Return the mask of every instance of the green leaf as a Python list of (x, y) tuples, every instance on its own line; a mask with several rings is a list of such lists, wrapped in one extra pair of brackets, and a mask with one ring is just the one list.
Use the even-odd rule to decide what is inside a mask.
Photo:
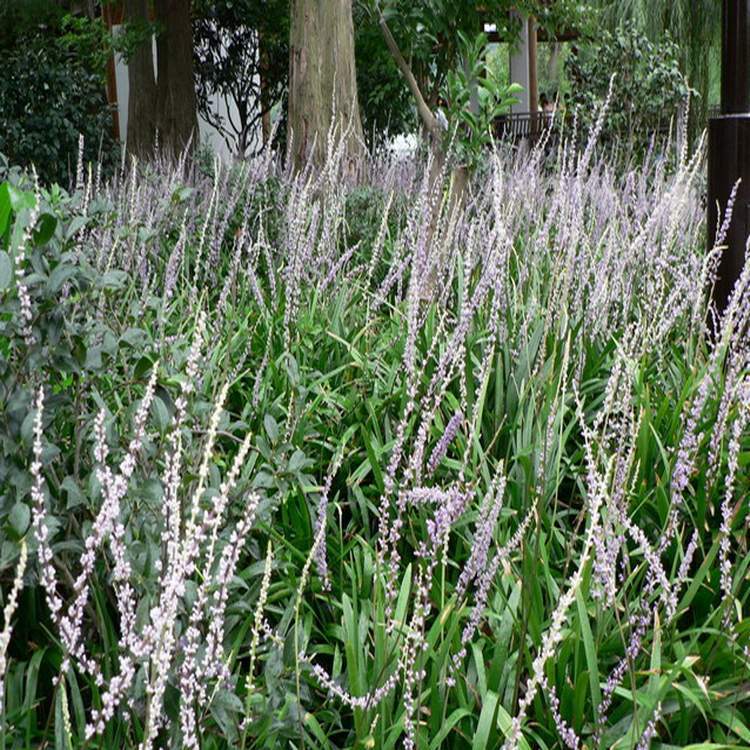
[(130, 327), (126, 329), (121, 335), (120, 340), (132, 347), (141, 347), (147, 339), (147, 334), (143, 329)]
[(145, 355), (139, 359), (134, 369), (133, 377), (136, 379), (141, 379), (152, 369), (153, 365), (153, 361)]
[(11, 203), (8, 183), (6, 182), (0, 184), (0, 238), (4, 235), (8, 226), (11, 209)]
[(61, 485), (61, 489), (65, 490), (67, 494), (67, 500), (66, 509), (71, 509), (84, 503), (84, 497), (80, 490), (80, 489), (72, 476), (66, 476)]
[(312, 713), (307, 712), (304, 716), (304, 721), (305, 725), (315, 737), (323, 748), (330, 748), (331, 746), (325, 732), (318, 721)]
[(55, 746), (55, 750), (68, 750), (69, 746), (65, 724), (63, 705), (63, 700), (61, 691), (57, 689), (55, 697), (55, 717), (54, 724)]
[(21, 424), (21, 436), (24, 443), (29, 446), (32, 444), (34, 431), (34, 421), (36, 413), (33, 409), (26, 414), (26, 415)]
[(57, 224), (57, 219), (49, 213), (44, 213), (39, 219), (33, 235), (34, 241), (36, 245), (45, 245), (53, 237)]
[(279, 430), (277, 422), (269, 413), (264, 416), (264, 424), (265, 430), (272, 444), (277, 444), (279, 437)]
[(287, 471), (290, 473), (295, 473), (313, 464), (314, 462), (307, 458), (303, 451), (296, 449), (289, 460), (287, 467)]
[(712, 711), (712, 716), (738, 736), (745, 742), (750, 742), (750, 729), (744, 724), (740, 715), (734, 710), (727, 708), (720, 708)]
[(7, 252), (0, 250), (0, 291), (10, 287), (13, 279), (13, 272), (12, 263)]
[(483, 696), (482, 709), (480, 715), (479, 720), (472, 744), (472, 750), (485, 750), (486, 748), (495, 747), (495, 744), (491, 744), (491, 734), (494, 727), (496, 710), (499, 700), (499, 695), (493, 691), (489, 691)]
[(594, 641), (588, 614), (582, 592), (579, 587), (576, 591), (576, 601), (579, 618), (581, 636), (583, 639), (585, 655), (588, 669), (594, 719), (598, 721), (598, 712), (597, 708), (600, 704), (602, 699), (601, 696), (598, 664), (596, 647)]
[(433, 737), (428, 750), (437, 750), (441, 747), (443, 742), (451, 731), (460, 720), (471, 715), (470, 711), (464, 708), (457, 708), (448, 716), (442, 724), (440, 731)]
[(384, 490), (384, 479), (381, 467), (381, 462), (374, 448), (373, 442), (370, 437), (367, 427), (363, 423), (360, 428), (369, 462), (377, 489), (381, 494)]
[(35, 703), (38, 699), (37, 693), (37, 689), (41, 665), (47, 651), (46, 646), (34, 652), (29, 661), (26, 670), (26, 684), (24, 706), (24, 711), (32, 711)]
[(86, 351), (85, 369), (90, 370), (99, 370), (102, 366), (102, 347), (99, 345), (88, 347)]
[(152, 401), (151, 410), (153, 416), (158, 430), (162, 433), (164, 433), (168, 427), (170, 422), (170, 416), (167, 407), (162, 399), (158, 396), (154, 396)]
[(86, 225), (87, 221), (87, 217), (77, 216), (70, 222), (65, 232), (66, 239), (70, 239), (82, 228)]
[(652, 650), (650, 664), (649, 692), (655, 701), (658, 696), (661, 668), (661, 626), (658, 611), (654, 615), (654, 625), (653, 638), (651, 650)]
[(195, 188), (187, 186), (181, 186), (176, 189), (173, 193), (172, 198), (173, 203), (181, 203), (186, 201), (195, 193)]
[(50, 274), (47, 286), (49, 293), (54, 294), (58, 293), (62, 288), (66, 281), (73, 277), (76, 271), (75, 267), (66, 262), (60, 262)]
[(36, 199), (34, 193), (29, 191), (24, 191), (9, 183), (5, 183), (8, 187), (8, 191), (11, 207), (16, 214), (25, 209), (32, 209), (36, 203)]
[(29, 508), (25, 503), (17, 502), (12, 508), (9, 514), (8, 519), (11, 527), (19, 538), (23, 537), (29, 527), (30, 519), (30, 512)]
[(128, 279), (128, 274), (124, 271), (112, 270), (101, 275), (97, 281), (97, 285), (101, 288), (113, 290), (116, 290), (124, 288)]

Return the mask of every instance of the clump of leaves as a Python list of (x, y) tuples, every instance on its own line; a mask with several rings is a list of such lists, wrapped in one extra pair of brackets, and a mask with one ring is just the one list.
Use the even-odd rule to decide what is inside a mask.
[(482, 161), (491, 142), (494, 123), (499, 116), (506, 113), (511, 105), (517, 102), (515, 95), (524, 89), (517, 83), (507, 84), (499, 78), (492, 66), (488, 65), (486, 56), (487, 38), (483, 33), (472, 39), (460, 33), (463, 64), (448, 72), (442, 96), (446, 103), (447, 131), (448, 140), (455, 137), (454, 149), (455, 157), (461, 165), (473, 169)]
[(0, 47), (4, 62), (4, 74), (0, 80), (0, 109), (3, 125), (0, 129), (0, 150), (13, 163), (29, 168), (33, 163), (43, 183), (57, 182), (67, 188), (73, 180), (79, 155), (79, 138), (83, 136), (85, 161), (99, 161), (104, 173), (111, 172), (118, 160), (118, 147), (112, 134), (112, 113), (106, 98), (104, 82), (106, 60), (111, 50), (111, 38), (100, 19), (76, 18), (47, 7), (50, 3), (13, 3), (0, 14)]
[(570, 104), (577, 114), (578, 122), (585, 134), (595, 125), (599, 108), (607, 98), (613, 73), (615, 73), (607, 116), (604, 121), (601, 139), (610, 143), (618, 139), (633, 146), (637, 150), (646, 148), (654, 133), (664, 133), (691, 92), (679, 64), (680, 48), (668, 35), (658, 42), (652, 41), (634, 25), (629, 23), (612, 32), (604, 30), (585, 44), (575, 47), (573, 53), (566, 58), (566, 74), (571, 87)]

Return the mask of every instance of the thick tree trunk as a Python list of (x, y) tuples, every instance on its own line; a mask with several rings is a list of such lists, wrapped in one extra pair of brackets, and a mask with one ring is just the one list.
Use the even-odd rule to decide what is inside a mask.
[[(153, 154), (156, 118), (157, 92), (151, 38), (141, 41), (128, 60), (128, 80), (129, 88), (126, 144), (127, 152), (140, 158), (148, 158)], [(145, 24), (148, 20), (147, 0), (124, 0), (124, 21), (137, 26)]]
[(157, 38), (157, 59), (158, 63), (157, 86), (158, 108), (157, 123), (159, 143), (164, 150), (173, 156), (178, 156), (189, 144), (192, 149), (198, 145), (198, 127), (193, 62), (192, 31), (190, 9), (190, 0), (154, 0), (156, 19), (161, 27), (161, 32)]
[(347, 137), (347, 158), (352, 165), (361, 153), (363, 138), (357, 92), (351, 0), (292, 0), (290, 43), (289, 108), (289, 154), (296, 169), (300, 168), (310, 157), (319, 164), (324, 160), (327, 140), (332, 123), (337, 128), (336, 138)]

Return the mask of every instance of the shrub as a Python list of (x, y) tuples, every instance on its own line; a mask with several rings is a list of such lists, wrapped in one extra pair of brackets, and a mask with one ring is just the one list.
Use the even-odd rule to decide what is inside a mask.
[[(3, 389), (3, 407), (0, 417), (0, 524), (8, 534), (0, 552), (0, 571), (6, 569), (17, 538), (25, 532), (23, 521), (29, 522), (22, 501), (28, 492), (28, 452), (32, 444), (32, 422), (27, 417), (42, 378), (52, 394), (47, 402), (56, 417), (45, 426), (49, 447), (42, 457), (45, 467), (55, 458), (60, 473), (58, 489), (62, 501), (53, 523), (61, 526), (66, 513), (82, 501), (72, 481), (86, 474), (86, 463), (82, 461), (82, 431), (90, 418), (82, 408), (82, 399), (88, 382), (106, 372), (121, 341), (120, 332), (102, 313), (107, 301), (126, 281), (123, 273), (114, 269), (103, 272), (80, 252), (86, 228), (99, 219), (100, 208), (86, 204), (84, 191), (72, 197), (56, 187), (42, 192), (28, 177), (15, 175), (0, 185), (0, 379)], [(133, 346), (140, 348), (141, 341), (125, 334)], [(60, 445), (72, 447), (65, 456), (60, 456)]]
[(96, 161), (107, 174), (118, 161), (117, 147), (112, 136), (112, 114), (106, 100), (104, 79), (105, 33), (101, 23), (66, 17), (50, 12), (46, 24), (37, 17), (23, 16), (23, 2), (16, 9), (5, 9), (3, 22), (7, 22), (17, 35), (7, 39), (3, 50), (4, 74), (0, 79), (0, 150), (12, 163), (29, 167), (34, 164), (41, 179), (46, 183), (56, 182), (67, 187), (75, 175), (81, 135), (84, 143), (83, 161)]
[(654, 135), (665, 135), (677, 120), (679, 108), (686, 103), (689, 89), (679, 65), (679, 46), (668, 37), (658, 42), (653, 42), (632, 24), (626, 24), (613, 33), (606, 30), (598, 31), (595, 38), (575, 48), (574, 52), (566, 58), (566, 73), (571, 89), (569, 102), (585, 135), (593, 127), (602, 104), (607, 99), (612, 79), (612, 91), (601, 137), (610, 142), (620, 141), (628, 144), (637, 151), (645, 149)]

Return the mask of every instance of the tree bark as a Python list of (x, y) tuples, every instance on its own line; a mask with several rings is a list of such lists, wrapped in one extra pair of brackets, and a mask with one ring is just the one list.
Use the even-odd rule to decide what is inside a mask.
[(259, 32), (258, 38), (259, 80), (259, 86), (261, 113), (261, 120), (262, 140), (264, 147), (269, 145), (271, 133), (271, 115), (269, 101), (267, 77), (268, 77), (268, 52), (262, 35)]
[(190, 0), (154, 0), (155, 14), (161, 29), (157, 39), (157, 96), (158, 100), (157, 127), (160, 146), (171, 156), (178, 157), (188, 146), (192, 149), (198, 145), (198, 127), (193, 62), (193, 54)]
[(347, 155), (350, 165), (356, 162), (362, 151), (363, 135), (357, 93), (352, 12), (352, 0), (292, 0), (290, 40), (289, 109), (289, 156), (297, 170), (311, 158), (317, 164), (324, 162), (329, 131), (334, 125), (337, 138), (345, 138)]
[[(127, 152), (140, 158), (148, 158), (153, 154), (156, 117), (157, 93), (151, 36), (140, 43), (128, 59), (128, 81), (129, 87), (126, 144)], [(127, 24), (133, 24), (137, 27), (142, 27), (148, 20), (147, 0), (124, 0), (124, 19)]]

